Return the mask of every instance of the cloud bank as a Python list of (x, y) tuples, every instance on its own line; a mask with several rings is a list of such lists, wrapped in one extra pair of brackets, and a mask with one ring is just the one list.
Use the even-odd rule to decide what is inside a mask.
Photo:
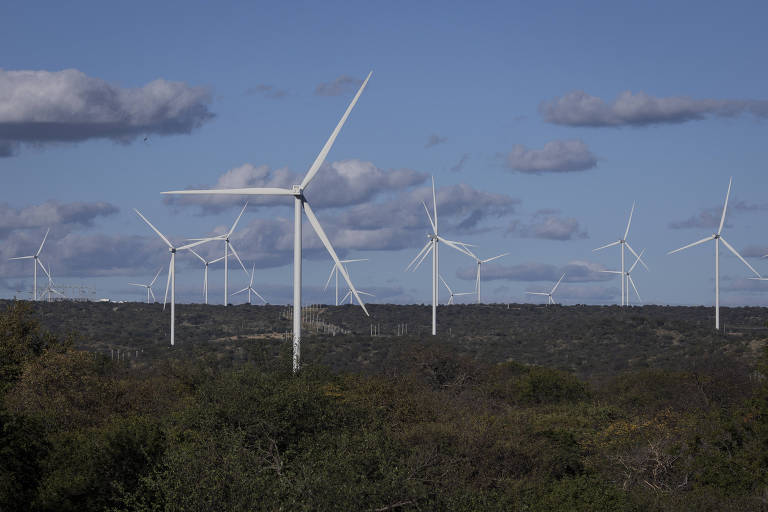
[(569, 217), (561, 217), (558, 210), (540, 210), (534, 214), (530, 222), (526, 223), (516, 220), (511, 223), (506, 232), (522, 238), (534, 238), (554, 240), (567, 240), (588, 238), (587, 231), (580, 226), (579, 222), (575, 218)]
[(49, 143), (76, 142), (92, 139), (104, 138), (127, 144), (139, 136), (150, 134), (168, 135), (189, 133), (214, 117), (208, 108), (212, 96), (206, 88), (188, 86), (183, 83), (157, 79), (140, 88), (123, 88), (89, 76), (75, 69), (56, 71), (11, 71), (0, 69), (0, 156), (8, 157), (16, 154), (22, 144), (40, 145)]
[(340, 96), (357, 90), (362, 85), (363, 80), (352, 77), (348, 75), (341, 75), (333, 81), (322, 83), (316, 86), (315, 94), (321, 96)]
[(542, 149), (530, 149), (520, 144), (513, 146), (512, 150), (506, 157), (505, 165), (511, 170), (528, 174), (559, 173), (583, 171), (596, 167), (597, 163), (597, 158), (589, 149), (586, 144), (579, 140), (557, 140), (546, 143)]
[(747, 113), (762, 119), (768, 118), (768, 101), (764, 100), (695, 99), (683, 96), (657, 98), (642, 92), (634, 93), (625, 90), (611, 103), (580, 90), (575, 90), (549, 101), (542, 102), (539, 106), (539, 112), (547, 122), (569, 126), (603, 127), (614, 126), (644, 126), (656, 124), (676, 124), (713, 117), (735, 117)]

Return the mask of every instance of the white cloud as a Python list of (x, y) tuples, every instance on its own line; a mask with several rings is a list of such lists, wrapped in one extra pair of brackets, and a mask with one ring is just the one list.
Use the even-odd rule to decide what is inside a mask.
[(507, 167), (515, 171), (528, 174), (557, 173), (583, 171), (596, 167), (597, 159), (584, 142), (577, 140), (555, 140), (546, 143), (542, 149), (529, 149), (522, 145), (515, 145), (507, 156), (505, 163)]

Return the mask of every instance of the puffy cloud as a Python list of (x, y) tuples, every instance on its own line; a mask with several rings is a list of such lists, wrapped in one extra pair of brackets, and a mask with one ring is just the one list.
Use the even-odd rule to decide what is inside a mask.
[(440, 136), (436, 134), (431, 134), (433, 135), (430, 135), (424, 147), (426, 148), (430, 148), (437, 145), (445, 143), (448, 139), (445, 137)]
[(746, 113), (750, 113), (759, 118), (768, 118), (768, 100), (729, 100), (703, 99), (699, 100), (684, 96), (659, 98), (640, 92), (634, 94), (630, 91), (624, 91), (610, 104), (600, 98), (590, 95), (577, 89), (555, 99), (540, 103), (539, 111), (546, 121), (559, 125), (600, 127), (607, 126), (642, 126), (654, 124), (673, 124), (713, 117), (733, 117)]
[[(534, 262), (512, 265), (505, 265), (501, 263), (489, 264), (483, 267), (482, 274), (482, 280), (506, 280), (527, 282), (540, 281), (547, 281), (556, 282), (565, 271), (567, 275), (563, 282), (587, 282), (604, 281), (612, 279), (615, 275), (602, 272), (603, 266), (595, 263), (577, 260), (560, 267), (554, 265)], [(476, 266), (460, 268), (456, 274), (459, 278), (467, 280), (474, 280), (476, 276)]]
[[(408, 169), (396, 169), (385, 171), (366, 161), (353, 159), (324, 164), (314, 179), (306, 189), (306, 194), (313, 208), (343, 207), (368, 201), (377, 196), (399, 191), (424, 182), (427, 178), (427, 174)], [(217, 189), (259, 187), (269, 187), (288, 188), (301, 182), (303, 176), (284, 168), (271, 170), (267, 165), (255, 166), (248, 163), (227, 171), (221, 175), (213, 187), (203, 185), (189, 188)], [(247, 198), (252, 205), (284, 205), (288, 206), (292, 203), (284, 196), (251, 196), (205, 195), (168, 195), (163, 199), (166, 204), (178, 206), (199, 206), (204, 212), (219, 212), (237, 205), (242, 205)]]
[(507, 232), (523, 238), (537, 238), (555, 240), (567, 240), (589, 238), (586, 230), (582, 229), (579, 223), (575, 218), (570, 217), (564, 218), (557, 215), (561, 212), (554, 210), (539, 210), (532, 218), (530, 222), (526, 223), (516, 220), (512, 222), (507, 230)]
[(356, 91), (362, 84), (363, 80), (352, 77), (348, 75), (341, 75), (333, 81), (322, 83), (316, 86), (315, 93), (316, 95), (325, 96), (337, 96)]
[(0, 156), (12, 156), (20, 143), (37, 144), (56, 142), (75, 142), (95, 138), (106, 138), (125, 143), (147, 133), (164, 134), (189, 133), (213, 117), (207, 106), (210, 101), (210, 93), (204, 88), (187, 86), (183, 83), (157, 79), (140, 88), (121, 88), (73, 69), (58, 71), (9, 71), (0, 69)]
[(597, 158), (581, 140), (556, 140), (546, 143), (542, 149), (529, 149), (523, 145), (515, 145), (506, 157), (506, 166), (515, 171), (531, 174), (571, 172), (582, 171), (594, 168), (597, 164)]
[(98, 217), (111, 215), (116, 213), (120, 210), (114, 205), (104, 202), (84, 202), (62, 203), (55, 201), (48, 201), (43, 203), (19, 208), (14, 208), (6, 204), (0, 204), (0, 239), (6, 236), (15, 229), (24, 229), (39, 228), (43, 231), (49, 227), (55, 229), (59, 228), (59, 232), (66, 232), (78, 227), (90, 227)]
[(262, 84), (258, 84), (245, 90), (245, 95), (260, 95), (267, 98), (272, 99), (281, 99), (287, 96), (287, 91), (283, 89), (280, 89), (272, 85)]

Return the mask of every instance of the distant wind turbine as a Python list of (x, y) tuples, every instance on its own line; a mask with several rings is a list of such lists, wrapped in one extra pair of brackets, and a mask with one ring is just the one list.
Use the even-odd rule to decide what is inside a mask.
[(37, 300), (37, 270), (38, 264), (48, 277), (50, 280), (50, 276), (44, 265), (42, 263), (39, 257), (48, 235), (50, 231), (50, 228), (48, 228), (40, 246), (36, 253), (32, 255), (27, 256), (15, 257), (9, 259), (11, 260), (34, 259), (33, 280), (33, 300)]
[(481, 259), (474, 254), (471, 250), (467, 249), (469, 254), (476, 262), (477, 267), (476, 274), (476, 285), (475, 285), (477, 297), (476, 302), (479, 304), (481, 301), (480, 289), (481, 285), (481, 266), (486, 263), (500, 258), (510, 254), (511, 253), (505, 253), (486, 259)]
[(239, 195), (271, 195), (292, 196), (294, 200), (294, 283), (293, 346), (293, 370), (295, 374), (300, 368), (301, 320), (302, 247), (302, 210), (336, 264), (367, 316), (368, 312), (353, 285), (345, 269), (341, 264), (337, 255), (305, 196), (305, 190), (319, 170), (339, 133), (369, 80), (372, 73), (368, 75), (300, 184), (289, 189), (279, 188), (251, 188), (200, 190), (187, 190), (163, 192), (167, 194), (216, 194)]
[[(335, 276), (335, 304), (337, 307), (340, 303), (339, 298), (339, 289), (338, 268), (335, 263), (333, 265), (327, 281), (324, 287), (325, 291), (328, 287), (332, 278)], [(368, 261), (368, 259), (349, 259), (345, 260), (340, 260), (341, 264), (345, 265), (349, 263), (356, 262)]]
[(725, 240), (721, 234), (723, 228), (732, 182), (732, 176), (729, 181), (728, 189), (720, 222), (717, 232), (710, 236), (667, 253), (672, 254), (683, 250), (709, 241), (714, 239), (715, 245), (715, 328), (719, 330), (719, 272), (719, 243), (721, 242), (749, 268), (758, 278), (763, 277)]
[(547, 296), (548, 300), (547, 305), (554, 305), (555, 303), (553, 299), (553, 295), (566, 274), (567, 273), (563, 273), (563, 274), (550, 291), (551, 292), (526, 292), (527, 294)]
[(409, 264), (405, 270), (416, 270), (431, 252), (432, 256), (433, 269), (432, 276), (432, 335), (437, 335), (437, 324), (436, 315), (438, 299), (438, 290), (439, 286), (438, 282), (439, 270), (438, 242), (442, 242), (460, 252), (469, 256), (472, 256), (465, 244), (448, 240), (440, 236), (438, 230), (438, 219), (436, 205), (436, 197), (434, 180), (434, 176), (432, 180), (433, 218), (424, 202), (422, 202), (433, 232), (427, 235), (428, 241), (417, 255)]
[(449, 293), (449, 299), (446, 305), (450, 305), (454, 304), (454, 297), (459, 296), (467, 295), (471, 295), (475, 292), (454, 292), (449, 286), (442, 276), (439, 276), (440, 280), (448, 291)]
[[(612, 246), (619, 245), (620, 247), (621, 261), (621, 268), (620, 272), (621, 276), (621, 305), (625, 306), (625, 296), (629, 296), (627, 292), (625, 295), (625, 259), (624, 246), (637, 258), (640, 258), (629, 243), (627, 239), (633, 214), (635, 207), (635, 202), (633, 202), (624, 236), (618, 240), (592, 250), (596, 251), (604, 249)], [(640, 262), (647, 270), (648, 268), (641, 258)]]
[(255, 294), (258, 297), (262, 300), (265, 305), (267, 302), (253, 287), (253, 283), (255, 272), (255, 263), (250, 274), (250, 280), (248, 286), (238, 291), (233, 293), (233, 296), (243, 292), (248, 291), (248, 304), (251, 305), (251, 293)]
[[(352, 295), (351, 291), (347, 291), (347, 292), (343, 297), (340, 302), (340, 304), (343, 304), (345, 300), (349, 299), (349, 304), (352, 304)], [(374, 294), (358, 290), (357, 292), (358, 294), (372, 297), (376, 297), (375, 296)]]
[[(622, 278), (625, 282), (626, 295), (622, 302), (626, 305), (630, 305), (630, 297), (629, 288), (630, 283), (635, 292), (639, 302), (643, 302), (641, 298), (638, 291), (633, 279), (632, 280), (631, 274), (639, 262), (642, 263), (641, 259), (646, 249), (642, 249), (635, 261), (630, 267), (624, 274)], [(600, 272), (617, 274), (621, 274), (620, 271), (602, 270)]]
[(204, 298), (204, 302), (207, 306), (208, 302), (208, 268), (210, 264), (216, 263), (224, 259), (226, 257), (222, 256), (218, 258), (212, 260), (208, 260), (192, 249), (189, 249), (195, 256), (203, 262), (204, 266), (203, 292)]
[(146, 304), (150, 304), (150, 293), (153, 303), (156, 299), (152, 290), (153, 285), (162, 271), (163, 267), (161, 267), (156, 274), (149, 284), (127, 283), (130, 285), (146, 288), (147, 294)]
[(133, 209), (137, 214), (163, 241), (169, 247), (170, 259), (165, 295), (163, 305), (164, 311), (170, 285), (171, 292), (171, 304), (170, 308), (171, 312), (170, 337), (172, 347), (175, 343), (175, 257), (177, 251), (189, 249), (207, 242), (199, 241), (179, 247), (174, 246), (154, 225), (136, 209)]

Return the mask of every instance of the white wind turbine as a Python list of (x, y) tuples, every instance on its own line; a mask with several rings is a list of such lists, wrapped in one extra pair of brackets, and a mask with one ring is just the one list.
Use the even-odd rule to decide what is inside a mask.
[[(335, 276), (335, 304), (337, 307), (340, 303), (339, 298), (339, 289), (338, 268), (335, 263), (334, 263), (327, 281), (323, 289), (327, 290), (328, 287), (332, 278)], [(352, 259), (340, 260), (341, 264), (345, 265), (349, 263), (356, 262), (368, 261), (367, 257), (366, 259)]]
[(64, 294), (58, 290), (54, 289), (54, 283), (52, 277), (52, 270), (49, 265), (48, 271), (47, 269), (46, 273), (48, 277), (48, 283), (46, 288), (44, 292), (46, 295), (46, 300), (51, 303), (52, 298), (52, 294), (56, 294), (61, 297), (65, 298)]
[[(349, 304), (352, 304), (352, 295), (351, 291), (348, 291), (343, 297), (339, 303), (343, 304), (345, 300), (349, 299)], [(375, 295), (370, 293), (359, 290), (356, 292), (360, 295), (364, 295), (372, 297), (375, 297)]]
[[(238, 223), (244, 212), (248, 204), (247, 201), (229, 231), (221, 235), (205, 238), (190, 239), (204, 242), (217, 241), (224, 241), (225, 252), (222, 258), (224, 261), (224, 304), (226, 307), (229, 303), (228, 282), (228, 256), (230, 249), (237, 258), (246, 274), (248, 273), (232, 244), (230, 238), (234, 232)], [(213, 261), (219, 261), (218, 259)]]
[[(625, 297), (628, 293), (625, 294), (625, 281), (624, 277), (625, 273), (625, 259), (624, 246), (637, 258), (639, 258), (638, 254), (636, 253), (627, 240), (629, 230), (632, 218), (633, 212), (635, 208), (635, 201), (633, 203), (624, 236), (618, 240), (592, 250), (596, 251), (604, 249), (612, 246), (619, 245), (620, 247), (621, 261), (621, 268), (620, 272), (621, 276), (621, 305), (625, 306)], [(648, 270), (648, 268), (642, 259), (640, 259), (640, 263)]]
[(149, 284), (127, 283), (130, 285), (146, 288), (147, 294), (146, 304), (150, 304), (150, 293), (153, 303), (156, 299), (152, 290), (153, 285), (162, 271), (163, 267), (161, 267), (156, 274)]
[(42, 263), (39, 257), (45, 242), (50, 231), (49, 227), (38, 250), (35, 254), (27, 256), (9, 258), (11, 260), (34, 259), (33, 282), (33, 300), (37, 300), (37, 270), (38, 264), (50, 279), (48, 272)]
[(548, 300), (547, 305), (554, 305), (555, 303), (553, 299), (553, 295), (566, 274), (565, 272), (549, 292), (526, 292), (527, 294), (547, 296)]
[(715, 241), (715, 327), (719, 331), (719, 243), (721, 242), (749, 268), (759, 279), (761, 276), (733, 247), (721, 236), (732, 182), (732, 176), (729, 181), (728, 189), (718, 230), (715, 234), (672, 251), (668, 252), (669, 255), (697, 245), (713, 240)]
[(415, 271), (431, 252), (433, 268), (432, 277), (432, 335), (436, 335), (437, 327), (436, 315), (438, 299), (438, 290), (439, 286), (438, 282), (439, 270), (438, 242), (442, 242), (464, 254), (472, 256), (464, 243), (448, 240), (440, 236), (438, 230), (438, 219), (436, 207), (436, 198), (434, 180), (434, 176), (432, 179), (432, 188), (433, 208), (434, 220), (428, 208), (423, 201), (423, 205), (433, 231), (431, 234), (427, 234), (428, 241), (417, 255), (409, 264), (405, 270), (411, 269)]
[(450, 305), (454, 304), (454, 297), (458, 296), (469, 295), (473, 294), (473, 292), (454, 292), (445, 281), (441, 275), (439, 277), (441, 281), (449, 292), (449, 299), (446, 305)]
[(217, 194), (240, 195), (271, 195), (292, 196), (294, 200), (294, 287), (293, 342), (293, 372), (298, 372), (300, 368), (302, 259), (302, 209), (306, 215), (310, 223), (339, 268), (339, 269), (367, 316), (368, 312), (353, 285), (345, 269), (340, 263), (339, 259), (328, 238), (313, 211), (304, 193), (306, 188), (315, 176), (325, 159), (340, 131), (367, 84), (372, 73), (369, 73), (339, 122), (299, 185), (294, 185), (291, 189), (275, 188), (252, 188), (172, 191), (163, 193), (174, 194)]
[(233, 296), (246, 291), (248, 292), (248, 304), (251, 305), (251, 293), (255, 294), (258, 297), (267, 305), (267, 301), (253, 288), (253, 283), (255, 272), (255, 263), (250, 274), (250, 280), (248, 286), (238, 291), (233, 293)]
[(208, 268), (210, 264), (216, 263), (224, 259), (224, 255), (210, 261), (204, 258), (198, 253), (193, 249), (189, 249), (195, 256), (203, 262), (204, 266), (204, 275), (203, 286), (204, 302), (207, 306), (208, 302)]
[(471, 251), (467, 248), (467, 253), (475, 260), (477, 265), (476, 276), (476, 285), (475, 285), (477, 297), (477, 303), (479, 304), (481, 301), (480, 289), (481, 281), (481, 266), (486, 263), (500, 258), (510, 254), (511, 253), (505, 253), (486, 259), (482, 260), (478, 257)]
[[(623, 298), (623, 304), (630, 305), (630, 297), (629, 288), (630, 283), (635, 292), (639, 302), (643, 302), (640, 296), (636, 286), (631, 276), (631, 274), (639, 262), (642, 263), (642, 257), (646, 249), (642, 249), (635, 261), (630, 267), (624, 274), (622, 278), (625, 282), (625, 298)], [(622, 273), (619, 271), (601, 270), (601, 272), (607, 273), (620, 274)]]
[(175, 257), (177, 251), (191, 248), (205, 243), (205, 241), (199, 241), (179, 247), (175, 247), (153, 224), (136, 209), (133, 209), (137, 214), (163, 241), (169, 247), (170, 259), (165, 295), (163, 305), (164, 311), (170, 285), (171, 292), (171, 318), (170, 331), (171, 345), (175, 345)]

